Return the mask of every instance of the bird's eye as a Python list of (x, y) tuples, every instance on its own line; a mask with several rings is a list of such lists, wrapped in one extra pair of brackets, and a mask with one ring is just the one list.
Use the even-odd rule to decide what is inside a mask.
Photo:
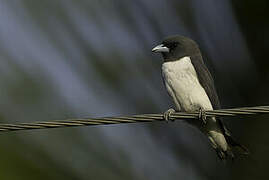
[(173, 43), (173, 46), (174, 48), (178, 46), (178, 43)]
[(170, 44), (169, 45), (169, 49), (173, 50), (174, 49), (178, 46), (178, 43), (172, 43)]

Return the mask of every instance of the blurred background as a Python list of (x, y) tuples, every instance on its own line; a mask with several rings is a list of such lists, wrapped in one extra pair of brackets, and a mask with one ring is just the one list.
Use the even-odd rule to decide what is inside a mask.
[[(224, 108), (246, 106), (269, 105), (269, 61), (268, 57), (269, 37), (269, 0), (252, 1), (248, 0), (219, 1), (211, 0), (172, 0), (168, 1), (156, 0), (141, 1), (109, 0), (47, 0), (43, 1), (31, 0), (0, 0), (0, 123), (29, 122), (62, 119), (77, 117), (94, 117), (127, 115), (164, 112), (173, 105), (163, 85), (161, 77), (161, 56), (151, 53), (151, 49), (167, 35), (180, 34), (190, 37), (198, 42), (206, 62), (215, 79), (221, 103)], [(207, 179), (268, 179), (269, 147), (268, 115), (225, 119), (225, 123), (239, 141), (250, 149), (251, 155), (247, 158), (240, 158), (232, 162), (221, 162), (205, 137), (197, 130), (182, 122), (168, 123), (151, 123), (71, 128), (0, 133), (0, 179), (86, 179), (137, 179), (141, 180), (172, 179), (200, 180)]]

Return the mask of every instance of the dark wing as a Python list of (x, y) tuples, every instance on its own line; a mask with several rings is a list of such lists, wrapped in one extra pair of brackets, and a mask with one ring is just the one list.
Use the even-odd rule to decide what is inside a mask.
[(217, 93), (215, 88), (214, 81), (209, 71), (204, 63), (201, 55), (197, 55), (192, 57), (191, 56), (191, 61), (195, 69), (200, 83), (205, 90), (206, 93), (209, 98), (211, 103), (213, 107), (213, 109), (220, 109), (221, 107)]
[[(198, 76), (198, 79), (202, 87), (204, 88), (207, 95), (208, 96), (213, 107), (213, 109), (220, 109), (221, 107), (219, 99), (215, 88), (214, 81), (208, 69), (204, 63), (201, 55), (197, 55), (190, 58)], [(230, 136), (230, 132), (227, 129), (223, 123), (220, 118), (217, 118), (217, 121), (222, 130), (225, 135)]]
[[(213, 109), (220, 109), (221, 107), (215, 87), (214, 82), (214, 81), (209, 71), (204, 63), (201, 55), (198, 55), (190, 58), (198, 76), (199, 81), (203, 88), (205, 89), (206, 93), (210, 100), (213, 107)], [(216, 118), (217, 122), (219, 125), (224, 135), (227, 142), (231, 147), (236, 146), (240, 148), (241, 152), (241, 153), (246, 155), (250, 153), (249, 152), (248, 149), (239, 143), (232, 137), (230, 132), (225, 126), (221, 119), (222, 118)]]

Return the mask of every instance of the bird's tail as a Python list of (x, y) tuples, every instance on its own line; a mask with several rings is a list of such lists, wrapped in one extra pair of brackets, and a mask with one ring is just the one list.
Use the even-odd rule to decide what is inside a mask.
[(244, 146), (236, 141), (230, 134), (231, 133), (225, 133), (224, 135), (227, 142), (231, 150), (231, 151), (235, 152), (239, 155), (249, 155), (249, 150)]
[(236, 157), (249, 155), (249, 150), (244, 146), (237, 142), (230, 134), (231, 133), (225, 133), (224, 136), (228, 145), (228, 147), (226, 151), (224, 151), (221, 149), (217, 148), (215, 149), (219, 158), (222, 160), (230, 159), (232, 160), (236, 158)]

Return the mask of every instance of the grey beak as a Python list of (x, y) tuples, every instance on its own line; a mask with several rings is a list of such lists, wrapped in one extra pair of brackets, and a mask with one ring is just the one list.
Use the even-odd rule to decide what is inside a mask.
[(162, 44), (161, 44), (157, 46), (152, 49), (152, 52), (169, 52), (169, 48), (168, 48)]

